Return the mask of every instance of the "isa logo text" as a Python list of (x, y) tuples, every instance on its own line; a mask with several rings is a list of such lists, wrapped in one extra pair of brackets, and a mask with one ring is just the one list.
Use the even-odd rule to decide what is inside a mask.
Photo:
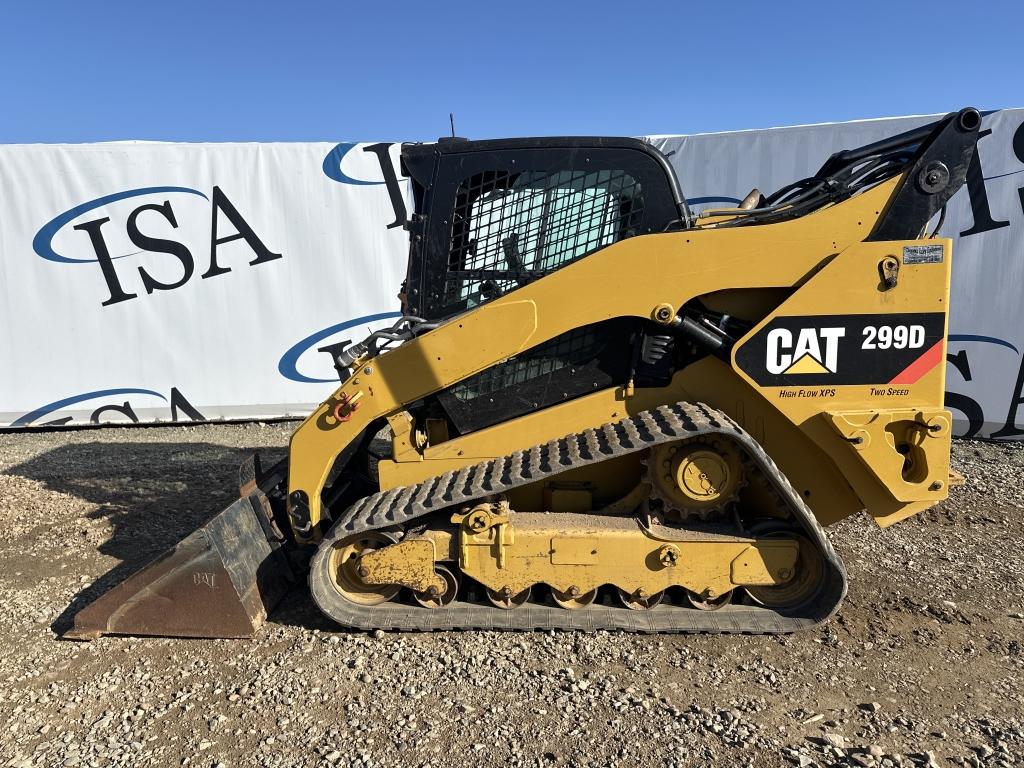
[[(239, 261), (238, 249), (222, 250), (226, 244), (240, 240), (245, 250), (245, 263), (251, 268), (283, 257), (267, 245), (253, 225), (219, 186), (213, 186), (209, 193), (194, 188), (178, 186), (154, 186), (123, 190), (81, 203), (55, 216), (38, 230), (33, 239), (33, 249), (37, 256), (50, 262), (66, 265), (93, 264), (109, 295), (100, 304), (107, 307), (160, 291), (171, 291), (186, 285), (201, 268), (201, 280), (228, 274)], [(197, 229), (209, 235), (197, 239), (194, 234)], [(194, 233), (191, 237), (184, 237), (184, 230)], [(136, 256), (136, 264), (126, 260)]]

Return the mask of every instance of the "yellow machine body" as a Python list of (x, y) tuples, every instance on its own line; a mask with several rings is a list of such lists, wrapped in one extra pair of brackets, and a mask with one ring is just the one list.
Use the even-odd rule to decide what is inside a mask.
[[(606, 248), (555, 273), (445, 323), (437, 329), (363, 365), (296, 429), (290, 445), (289, 489), (305, 491), (310, 501), (310, 521), (315, 531), (321, 520), (319, 499), (338, 454), (376, 418), (400, 415), (404, 406), (581, 325), (615, 317), (653, 318), (664, 305), (675, 311), (694, 298), (707, 297), (740, 313), (770, 291), (784, 290), (790, 295), (749, 332), (751, 337), (777, 317), (800, 317), (813, 327), (815, 317), (842, 313), (894, 317), (948, 312), (951, 241), (931, 240), (943, 250), (940, 262), (901, 266), (896, 287), (880, 290), (879, 268), (887, 258), (902, 263), (903, 249), (920, 241), (867, 243), (863, 241), (894, 191), (895, 179), (850, 200), (796, 220), (749, 229), (710, 229), (637, 237)], [(946, 497), (951, 416), (944, 409), (944, 347), (928, 351), (919, 376), (904, 383), (760, 386), (734, 362), (744, 340), (739, 341), (731, 367), (710, 357), (676, 374), (669, 388), (628, 391), (626, 387), (610, 388), (461, 437), (412, 449), (408, 436), (396, 432), (393, 459), (379, 463), (381, 488), (403, 486), (666, 402), (696, 399), (723, 410), (757, 438), (802, 494), (821, 522), (830, 523), (864, 508), (883, 526), (918, 512)], [(909, 462), (897, 447), (909, 441), (918, 460), (910, 475), (902, 469)], [(342, 420), (335, 416), (339, 406), (353, 401), (359, 405)], [(608, 484), (613, 497), (617, 480), (614, 474), (594, 481)], [(539, 488), (527, 508), (540, 508)], [(853, 441), (851, 429), (866, 436), (862, 443)]]

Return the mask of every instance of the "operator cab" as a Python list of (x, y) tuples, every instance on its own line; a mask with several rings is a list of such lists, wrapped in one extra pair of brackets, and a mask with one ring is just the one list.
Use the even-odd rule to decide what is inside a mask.
[(405, 313), (433, 321), (465, 311), (539, 278), (604, 247), (636, 235), (685, 228), (691, 218), (674, 173), (665, 156), (650, 144), (631, 138), (565, 137), (470, 141), (450, 138), (434, 144), (403, 145), (401, 156), (402, 173), (412, 180), (415, 212), (405, 224), (410, 232), (410, 258), (405, 290)]

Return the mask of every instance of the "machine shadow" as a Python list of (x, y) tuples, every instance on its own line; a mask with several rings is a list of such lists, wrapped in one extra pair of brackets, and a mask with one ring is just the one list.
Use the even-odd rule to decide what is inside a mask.
[[(71, 627), (75, 613), (187, 537), (238, 498), (238, 464), (257, 450), (267, 466), (285, 456), (285, 447), (235, 447), (202, 442), (90, 442), (65, 445), (8, 468), (4, 473), (34, 480), (55, 493), (66, 494), (98, 506), (82, 517), (47, 520), (52, 534), (70, 541), (88, 535), (88, 528), (82, 526), (83, 519), (109, 521), (110, 535), (95, 550), (120, 561), (114, 568), (78, 592), (50, 626), (59, 636)], [(308, 598), (295, 601), (294, 596), (306, 591), (294, 589), (275, 614), (282, 613), (285, 622), (311, 627), (319, 626), (319, 613)]]

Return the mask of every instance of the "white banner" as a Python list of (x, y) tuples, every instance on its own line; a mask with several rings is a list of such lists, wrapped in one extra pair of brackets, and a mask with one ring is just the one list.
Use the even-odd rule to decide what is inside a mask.
[(394, 218), (376, 157), (352, 145), (312, 144), (182, 144), (120, 143), (92, 145), (0, 146), (0, 424), (13, 426), (96, 422), (247, 418), (304, 415), (332, 390), (338, 379), (328, 356), (315, 348), (345, 338), (362, 339), (371, 327), (398, 314), (397, 292), (405, 275), (406, 233), (385, 227)]
[[(375, 156), (354, 144), (168, 144), (135, 142), (91, 145), (0, 145), (0, 426), (233, 419), (305, 415), (332, 390), (337, 380), (329, 356), (315, 350), (343, 338), (357, 340), (398, 314), (397, 292), (405, 275), (406, 233), (386, 227), (394, 217)], [(1018, 297), (1024, 289), (1024, 109), (988, 114), (972, 183), (952, 200), (942, 233), (956, 237), (951, 330), (947, 384), (960, 433), (1018, 439), (1024, 435), (1024, 310)], [(831, 152), (854, 147), (923, 124), (933, 118), (919, 117), (705, 135), (654, 137), (654, 143), (672, 156), (683, 190), (696, 207), (735, 203), (755, 186), (766, 192), (814, 172)]]

